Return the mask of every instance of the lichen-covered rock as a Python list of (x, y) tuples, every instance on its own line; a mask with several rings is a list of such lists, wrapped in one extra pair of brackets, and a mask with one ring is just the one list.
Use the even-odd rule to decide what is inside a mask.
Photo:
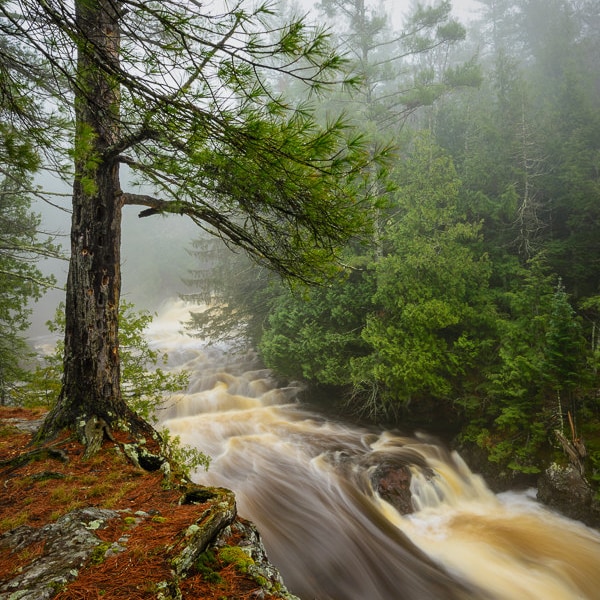
[(188, 572), (198, 558), (223, 529), (233, 522), (237, 514), (235, 498), (233, 492), (224, 488), (214, 488), (198, 487), (196, 495), (193, 489), (189, 490), (184, 497), (184, 502), (208, 503), (207, 507), (196, 521), (189, 526), (169, 549), (169, 553), (174, 551), (175, 555), (171, 562), (172, 569), (178, 577)]
[[(113, 544), (101, 541), (95, 532), (105, 527), (108, 521), (118, 518), (136, 527), (151, 517), (148, 512), (114, 511), (90, 507), (75, 510), (62, 516), (54, 523), (38, 528), (27, 526), (18, 527), (0, 536), (0, 551), (19, 557), (22, 566), (10, 580), (0, 582), (0, 600), (50, 600), (62, 589), (77, 578), (84, 567), (127, 550), (128, 535), (124, 535)], [(256, 528), (250, 523), (237, 519), (235, 496), (229, 489), (189, 485), (181, 500), (182, 504), (198, 504), (200, 513), (173, 538), (172, 544), (164, 549), (171, 568), (171, 577), (156, 584), (156, 600), (181, 600), (180, 582), (194, 573), (195, 565), (201, 554), (214, 544), (224, 546), (224, 539), (234, 536), (239, 554), (248, 557), (245, 572), (259, 586), (253, 597), (278, 598), (285, 600), (299, 600), (287, 591), (277, 569), (270, 564)], [(23, 554), (31, 552), (31, 562), (23, 564)]]
[(168, 461), (165, 457), (152, 453), (141, 444), (123, 444), (122, 449), (127, 458), (137, 467), (151, 472), (163, 469), (168, 465)]
[[(217, 550), (227, 545), (227, 540), (232, 537), (237, 540), (237, 546), (243, 550), (252, 561), (247, 567), (247, 572), (262, 589), (265, 596), (280, 598), (284, 600), (301, 600), (288, 591), (278, 570), (268, 559), (266, 550), (263, 544), (256, 526), (251, 522), (238, 518), (231, 525), (224, 529), (211, 546)], [(253, 597), (260, 598), (258, 594)]]
[(45, 417), (40, 417), (42, 418), (34, 419), (14, 418), (4, 419), (4, 423), (8, 425), (12, 425), (20, 431), (30, 433), (35, 433), (40, 427), (43, 422)]
[(102, 544), (101, 540), (95, 535), (94, 531), (104, 526), (107, 521), (118, 516), (117, 512), (96, 508), (82, 508), (63, 515), (55, 523), (49, 524), (39, 529), (27, 526), (21, 526), (0, 536), (0, 549), (7, 550), (16, 555), (34, 544), (43, 543), (43, 554), (32, 561), (26, 568), (7, 581), (0, 582), (0, 600), (47, 600), (53, 597), (63, 586), (77, 577), (79, 570), (88, 560), (96, 548)]

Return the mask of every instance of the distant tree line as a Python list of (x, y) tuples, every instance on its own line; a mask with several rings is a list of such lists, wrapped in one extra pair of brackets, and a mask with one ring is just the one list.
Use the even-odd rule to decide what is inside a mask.
[[(440, 430), (442, 425), (464, 443), (476, 444), (499, 467), (518, 473), (537, 473), (551, 456), (564, 457), (556, 432), (587, 447), (588, 477), (600, 482), (600, 343), (600, 38), (600, 6), (595, 1), (543, 0), (481, 0), (479, 18), (465, 29), (451, 18), (449, 1), (428, 8), (418, 6), (399, 32), (376, 4), (355, 0), (323, 0), (317, 7), (326, 15), (337, 15), (334, 23), (341, 45), (347, 49), (364, 84), (359, 93), (329, 99), (344, 107), (374, 147), (391, 142), (396, 147), (389, 165), (371, 181), (378, 191), (370, 206), (375, 225), (369, 236), (357, 237), (345, 247), (343, 274), (325, 286), (301, 289), (282, 286), (240, 259), (230, 264), (227, 276), (206, 271), (195, 275), (196, 283), (214, 291), (212, 309), (192, 316), (192, 326), (216, 336), (225, 316), (243, 318), (250, 341), (258, 346), (267, 365), (283, 376), (302, 379), (330, 400), (376, 420)], [(244, 281), (242, 294), (230, 283)]]

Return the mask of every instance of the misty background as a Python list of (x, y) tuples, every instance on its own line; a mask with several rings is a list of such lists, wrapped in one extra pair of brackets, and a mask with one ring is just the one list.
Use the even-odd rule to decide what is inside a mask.
[[(189, 253), (192, 241), (204, 233), (186, 217), (169, 215), (139, 219), (139, 207), (125, 206), (123, 210), (121, 258), (122, 274), (121, 299), (134, 303), (137, 309), (155, 312), (167, 300), (192, 291), (183, 281), (195, 267), (198, 259)], [(53, 274), (57, 280), (57, 287), (62, 288), (66, 281), (68, 269), (70, 217), (70, 183), (62, 181), (44, 173), (35, 181), (43, 192), (52, 192), (50, 204), (37, 199), (32, 205), (32, 210), (42, 216), (42, 230), (56, 237), (56, 242), (61, 245), (66, 260), (58, 260), (41, 258), (39, 266), (44, 274)], [(60, 289), (51, 289), (33, 307), (29, 337), (34, 338), (48, 334), (46, 322), (53, 318), (57, 307), (64, 298), (64, 291)], [(400, 29), (404, 20), (416, 6), (415, 0), (382, 0), (380, 5), (391, 18), (393, 28)], [(477, 17), (479, 3), (475, 0), (453, 0), (452, 5), (454, 15), (465, 25)], [(298, 2), (281, 2), (282, 9), (308, 13), (318, 21), (322, 19), (315, 7), (317, 3), (311, 0), (302, 0)], [(127, 189), (126, 177), (122, 177), (123, 187)], [(419, 4), (433, 5), (437, 2), (420, 2)]]
[[(193, 266), (195, 260), (188, 252), (192, 240), (200, 235), (198, 228), (192, 221), (182, 216), (154, 216), (142, 219), (138, 217), (139, 207), (125, 206), (123, 210), (121, 259), (122, 273), (122, 299), (134, 303), (137, 309), (155, 312), (164, 301), (188, 290), (182, 280)], [(31, 208), (42, 215), (42, 230), (56, 236), (57, 243), (61, 244), (65, 260), (41, 259), (39, 265), (44, 274), (54, 274), (57, 280), (57, 288), (65, 285), (68, 272), (69, 234), (70, 224), (70, 198), (64, 197), (59, 203), (53, 195), (52, 203), (64, 207), (64, 211), (39, 199)], [(42, 299), (34, 304), (29, 335), (34, 338), (48, 334), (46, 322), (53, 318), (57, 307), (64, 299), (64, 290), (52, 289), (47, 292)], [(42, 177), (36, 182), (42, 189), (69, 195), (70, 191), (68, 185), (50, 177)], [(125, 189), (128, 184), (123, 180)]]

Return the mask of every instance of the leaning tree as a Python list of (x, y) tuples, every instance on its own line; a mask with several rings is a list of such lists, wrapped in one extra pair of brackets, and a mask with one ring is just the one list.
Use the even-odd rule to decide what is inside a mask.
[[(314, 118), (311, 103), (319, 92), (343, 78), (344, 60), (331, 48), (326, 31), (308, 27), (300, 17), (281, 27), (271, 25), (276, 6), (268, 3), (246, 9), (245, 1), (203, 4), (195, 0), (17, 0), (0, 2), (0, 35), (11, 40), (32, 59), (27, 65), (14, 63), (14, 77), (33, 83), (45, 98), (39, 114), (57, 114), (73, 122), (70, 138), (56, 139), (55, 149), (72, 157), (71, 257), (67, 282), (64, 372), (61, 394), (39, 433), (42, 440), (69, 426), (74, 429), (89, 449), (95, 447), (106, 431), (123, 426), (146, 432), (147, 425), (127, 408), (120, 391), (118, 312), (121, 280), (120, 263), (121, 217), (124, 205), (141, 205), (140, 218), (160, 214), (186, 215), (201, 227), (274, 267), (283, 275), (305, 279), (334, 267), (335, 250), (364, 225), (365, 216), (355, 191), (370, 155), (339, 116), (321, 124)], [(305, 101), (296, 104), (277, 92), (286, 76), (304, 83)], [(120, 177), (126, 169), (128, 180), (145, 186), (125, 189)]]

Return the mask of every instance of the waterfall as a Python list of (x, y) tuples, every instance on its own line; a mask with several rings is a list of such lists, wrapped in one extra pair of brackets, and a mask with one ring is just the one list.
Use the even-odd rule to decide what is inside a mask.
[[(148, 332), (153, 344), (169, 353), (171, 368), (188, 370), (191, 376), (188, 390), (171, 401), (161, 420), (170, 431), (212, 457), (211, 469), (194, 474), (197, 483), (228, 487), (237, 494), (239, 514), (257, 523), (271, 561), (279, 568), (289, 589), (304, 600), (444, 600), (448, 599), (515, 600), (593, 600), (600, 597), (600, 535), (595, 531), (543, 508), (528, 492), (495, 495), (461, 458), (424, 436), (406, 437), (393, 432), (352, 426), (318, 414), (297, 402), (298, 387), (278, 388), (269, 371), (260, 367), (252, 353), (240, 356), (179, 334), (180, 322), (186, 320), (188, 307), (177, 301), (164, 309)], [(373, 473), (382, 463), (410, 465), (414, 513), (403, 516), (374, 490)]]

